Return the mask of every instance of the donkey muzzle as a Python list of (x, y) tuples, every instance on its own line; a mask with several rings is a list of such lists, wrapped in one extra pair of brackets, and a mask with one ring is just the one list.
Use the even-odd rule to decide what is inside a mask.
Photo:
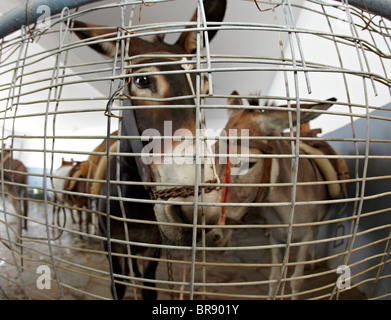
[[(193, 229), (194, 225), (198, 226), (211, 226), (218, 225), (221, 217), (221, 208), (212, 206), (204, 206), (200, 203), (195, 207), (194, 195), (190, 197), (182, 198), (181, 197), (169, 198), (168, 202), (172, 201), (179, 202), (184, 202), (189, 203), (184, 205), (168, 204), (155, 204), (155, 214), (158, 221), (166, 223), (160, 225), (160, 229), (164, 236), (169, 242), (178, 244), (189, 245), (192, 241)], [(213, 202), (217, 202), (219, 192), (215, 191), (204, 195), (204, 201), (209, 203)], [(199, 235), (203, 228), (197, 228), (197, 235)], [(213, 227), (208, 228), (206, 227), (206, 233), (213, 229)]]

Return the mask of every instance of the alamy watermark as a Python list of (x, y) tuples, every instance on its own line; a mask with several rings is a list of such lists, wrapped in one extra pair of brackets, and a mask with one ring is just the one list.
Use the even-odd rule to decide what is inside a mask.
[[(145, 129), (140, 137), (143, 142), (148, 142), (143, 148), (141, 152), (141, 159), (144, 164), (150, 165), (151, 163), (158, 164), (176, 164), (180, 165), (187, 164), (218, 164), (225, 165), (228, 161), (228, 156), (232, 166), (231, 175), (242, 175), (247, 173), (249, 166), (249, 129), (229, 129), (227, 133), (225, 130), (202, 129), (196, 130), (196, 136), (195, 138), (190, 130), (182, 128), (173, 132), (172, 121), (165, 121), (163, 135), (156, 129)], [(195, 144), (198, 143), (198, 152), (195, 153)]]
[(36, 285), (38, 289), (43, 290), (45, 289), (50, 290), (51, 288), (51, 270), (49, 266), (47, 265), (41, 265), (37, 267), (36, 273), (40, 275), (39, 276), (36, 281)]
[(337, 282), (336, 284), (338, 289), (342, 290), (345, 289), (350, 289), (351, 285), (351, 274), (350, 267), (349, 267), (345, 265), (342, 265), (338, 266), (336, 273), (341, 275), (337, 278)]
[[(36, 273), (39, 275), (36, 281), (36, 285), (38, 289), (42, 290), (46, 289), (47, 290), (51, 290), (51, 268), (47, 265), (41, 265), (37, 267)], [(337, 269), (336, 273), (340, 275), (337, 280), (336, 285), (339, 290), (350, 289), (351, 285), (351, 274), (350, 267), (346, 265), (340, 265)]]
[(50, 18), (51, 14), (50, 7), (46, 5), (39, 5), (36, 10), (37, 14), (41, 14), (40, 15), (37, 19), (36, 26), (37, 29), (41, 31), (50, 28), (51, 22)]

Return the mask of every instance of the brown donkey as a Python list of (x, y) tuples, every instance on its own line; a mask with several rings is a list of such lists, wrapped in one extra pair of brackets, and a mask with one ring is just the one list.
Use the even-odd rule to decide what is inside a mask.
[[(24, 215), (23, 223), (20, 222), (20, 230), (23, 225), (23, 229), (27, 230), (28, 202), (27, 197), (28, 197), (27, 182), (27, 170), (24, 164), (19, 160), (13, 159), (11, 151), (5, 150), (3, 145), (3, 149), (0, 153), (0, 157), (2, 164), (0, 170), (3, 170), (4, 177), (4, 181), (0, 181), (2, 185), (4, 182), (4, 188), (5, 194), (9, 196), (11, 200), (13, 206), (16, 212), (20, 217), (21, 220)], [(2, 191), (0, 188), (0, 193)]]
[[(195, 199), (195, 187), (192, 193), (179, 196), (167, 196), (166, 186), (196, 186), (203, 181), (215, 182), (217, 178), (214, 165), (204, 165), (203, 175), (196, 176), (197, 163), (185, 161), (179, 164), (172, 160), (173, 150), (184, 143), (180, 137), (195, 137), (198, 122), (195, 105), (196, 70), (189, 70), (190, 59), (197, 48), (197, 32), (190, 26), (180, 36), (177, 42), (171, 45), (162, 41), (150, 42), (137, 37), (137, 33), (124, 33), (129, 39), (130, 72), (123, 77), (129, 77), (128, 97), (133, 108), (124, 110), (122, 114), (122, 129), (118, 137), (119, 149), (121, 153), (142, 153), (147, 155), (143, 158), (128, 156), (121, 156), (119, 161), (120, 181), (152, 181), (162, 184), (153, 188), (145, 188), (139, 185), (103, 185), (100, 193), (105, 194), (110, 188), (110, 195), (138, 199), (149, 199), (153, 197), (161, 201), (153, 206), (145, 202), (112, 200), (108, 203), (104, 200), (99, 202), (98, 209), (104, 212), (109, 205), (111, 217), (109, 224), (104, 217), (99, 220), (102, 233), (107, 236), (111, 233), (114, 240), (106, 243), (107, 248), (111, 245), (112, 252), (122, 254), (127, 252), (127, 246), (117, 241), (125, 239), (125, 229), (129, 229), (129, 238), (137, 243), (132, 245), (132, 253), (137, 254), (146, 250), (144, 246), (138, 246), (137, 242), (157, 243), (161, 242), (178, 245), (190, 245), (194, 241), (192, 227), (194, 223), (200, 223), (204, 214), (205, 224), (214, 225), (219, 222), (221, 210), (217, 207), (198, 207), (194, 210), (194, 203), (201, 199)], [(115, 56), (117, 30), (75, 21), (74, 31), (79, 37), (88, 41), (90, 46), (97, 51), (111, 57)], [(207, 22), (213, 21), (219, 22), (223, 19), (226, 7), (226, 0), (204, 0), (204, 5)], [(128, 259), (112, 254), (113, 273), (125, 275), (129, 274)], [(160, 235), (156, 225), (130, 222), (124, 223), (117, 218), (124, 215), (128, 218), (144, 220), (156, 220), (165, 224), (159, 225)], [(205, 202), (220, 202), (220, 191), (210, 187), (205, 193)], [(175, 136), (171, 144), (165, 144), (165, 138), (154, 144), (147, 137), (167, 135)], [(121, 299), (126, 288), (119, 281), (121, 277), (115, 277), (117, 297)], [(147, 136), (140, 147), (133, 139), (120, 138), (126, 136), (137, 136), (143, 134)], [(116, 179), (117, 161), (111, 161), (110, 175), (112, 179)], [(191, 154), (196, 154), (196, 146), (190, 138), (191, 146)], [(210, 41), (217, 31), (211, 30), (207, 32)], [(165, 128), (168, 124), (172, 133), (166, 134)], [(165, 200), (174, 201), (179, 204), (166, 204)], [(162, 158), (154, 157), (154, 153), (163, 154)], [(195, 13), (191, 21), (197, 21)], [(154, 298), (157, 294), (153, 294), (148, 298)], [(152, 281), (149, 286), (155, 286)]]

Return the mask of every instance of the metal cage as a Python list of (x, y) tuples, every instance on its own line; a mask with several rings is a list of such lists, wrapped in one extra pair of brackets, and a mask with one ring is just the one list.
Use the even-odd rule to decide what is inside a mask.
[[(390, 22), (371, 8), (357, 8), (344, 1), (311, 0), (229, 1), (224, 21), (218, 23), (206, 21), (202, 1), (140, 1), (120, 0), (91, 3), (50, 12), (50, 7), (41, 7), (36, 22), (1, 38), (0, 93), (2, 142), (0, 234), (0, 299), (112, 299), (111, 283), (123, 283), (127, 288), (124, 299), (141, 299), (141, 291), (153, 285), (159, 299), (390, 299), (390, 242), (391, 230), (390, 207), (390, 169), (391, 154), (389, 133), (391, 82), (389, 76), (391, 52)], [(107, 58), (92, 50), (90, 45), (108, 41), (107, 37), (80, 39), (73, 33), (81, 28), (73, 25), (75, 20), (110, 25), (117, 50), (131, 37), (156, 38), (164, 35), (168, 42), (174, 42), (178, 35), (191, 27), (198, 31), (196, 52), (184, 56), (193, 69), (184, 71), (209, 80), (195, 88), (193, 105), (182, 106), (196, 110), (200, 129), (212, 128), (214, 133), (207, 135), (204, 131), (193, 140), (207, 139), (211, 144), (220, 139), (230, 110), (283, 110), (281, 106), (287, 103), (290, 114), (300, 114), (300, 105), (320, 103), (331, 97), (338, 98), (334, 105), (310, 123), (312, 129), (321, 129), (322, 133), (310, 138), (297, 133), (292, 124), (279, 139), (291, 141), (291, 154), (258, 156), (290, 159), (292, 172), (298, 171), (298, 159), (345, 159), (351, 176), (346, 181), (346, 196), (324, 202), (331, 204), (327, 219), (300, 225), (294, 223), (293, 216), (303, 202), (209, 202), (203, 198), (205, 184), (191, 190), (200, 196), (193, 206), (226, 208), (247, 207), (249, 211), (242, 221), (215, 226), (219, 230), (232, 230), (231, 242), (223, 247), (206, 245), (205, 241), (207, 226), (187, 224), (197, 238), (188, 246), (162, 243), (145, 243), (101, 235), (97, 224), (98, 216), (110, 215), (110, 208), (103, 212), (97, 209), (98, 199), (109, 199), (114, 195), (53, 188), (53, 178), (69, 183), (106, 183), (107, 176), (96, 179), (81, 176), (61, 177), (56, 171), (66, 160), (72, 164), (85, 161), (92, 155), (107, 159), (141, 156), (137, 153), (122, 153), (119, 149), (98, 151), (93, 149), (117, 129), (119, 139), (141, 140), (141, 136), (123, 137), (121, 117), (124, 110), (143, 108), (129, 105), (126, 95), (116, 94), (132, 76), (125, 51), (113, 58)], [(139, 268), (149, 261), (158, 261), (157, 276), (153, 280), (140, 275), (131, 263), (129, 275), (114, 275), (107, 256), (136, 257)], [(317, 237), (308, 242), (288, 236), (285, 242), (274, 244), (269, 241), (271, 229), (282, 228), (290, 235), (298, 228), (312, 226)], [(329, 143), (338, 153), (333, 155), (299, 154), (296, 145), (307, 140)], [(286, 206), (292, 215), (288, 224), (273, 224), (264, 219), (262, 208)], [(299, 264), (304, 265), (303, 285), (299, 292), (291, 293), (292, 269)], [(271, 267), (277, 267), (271, 260), (271, 250), (277, 247), (283, 251), (277, 279), (269, 279)], [(162, 249), (161, 257), (131, 254), (132, 245)], [(118, 196), (119, 201), (168, 205), (170, 201), (159, 199), (141, 199)], [(263, 187), (265, 183), (231, 184), (219, 179), (213, 187)], [(128, 251), (120, 254), (102, 246), (107, 241), (126, 244)], [(310, 244), (311, 250), (303, 263), (294, 260), (299, 247)], [(159, 186), (157, 182), (122, 181), (114, 179), (109, 184), (118, 184)], [(85, 197), (89, 201), (82, 207), (61, 200), (65, 197)], [(28, 215), (14, 204), (26, 200), (29, 205)], [(230, 105), (226, 100), (235, 97), (243, 99), (244, 105)], [(206, 30), (218, 30), (216, 38), (209, 43)], [(274, 281), (279, 289), (271, 297), (267, 287)], [(299, 184), (294, 177), (288, 187), (294, 192)], [(18, 159), (25, 165), (26, 171), (13, 166)], [(195, 8), (198, 13), (196, 22), (188, 22)], [(266, 188), (278, 187), (278, 182), (268, 181)], [(133, 223), (146, 224), (141, 215)], [(258, 105), (247, 103), (247, 99), (260, 101)], [(162, 139), (172, 138), (172, 134), (163, 133)], [(172, 189), (181, 185), (164, 184)], [(204, 170), (201, 162), (197, 175)], [(160, 226), (155, 220), (147, 223)], [(231, 95), (237, 89), (239, 96)]]

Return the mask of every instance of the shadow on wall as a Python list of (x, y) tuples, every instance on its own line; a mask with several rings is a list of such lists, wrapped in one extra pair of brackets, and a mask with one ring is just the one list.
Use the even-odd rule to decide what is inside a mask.
[[(382, 279), (376, 282), (371, 281), (361, 284), (359, 288), (368, 298), (372, 296), (376, 297), (388, 293), (391, 287), (391, 277), (387, 277), (391, 272), (391, 264), (382, 267), (381, 262), (390, 258), (390, 250), (391, 244), (387, 240), (390, 236), (391, 228), (386, 225), (391, 225), (391, 194), (391, 178), (381, 178), (391, 174), (391, 159), (368, 159), (366, 173), (364, 172), (366, 159), (346, 159), (351, 177), (376, 177), (376, 179), (365, 181), (365, 187), (364, 196), (374, 196), (364, 201), (349, 202), (343, 212), (338, 212), (342, 206), (336, 205), (330, 218), (351, 217), (355, 214), (360, 214), (359, 220), (355, 219), (336, 224), (335, 223), (323, 228), (319, 232), (319, 238), (328, 238), (347, 235), (358, 225), (357, 232), (367, 231), (355, 238), (353, 248), (358, 250), (351, 254), (348, 264), (351, 268), (352, 285), (369, 278), (374, 278), (379, 274)], [(382, 110), (375, 110), (370, 114), (369, 127), (369, 139), (382, 140), (391, 140), (391, 122), (383, 119), (372, 119), (373, 116), (391, 119), (391, 104), (387, 104)], [(366, 139), (367, 131), (367, 119), (362, 118), (355, 121), (353, 126), (349, 124), (324, 136), (328, 138), (353, 138), (353, 127), (357, 139)], [(329, 143), (339, 152), (344, 155), (366, 155), (366, 142), (338, 141), (333, 141)], [(369, 145), (369, 156), (391, 156), (391, 142), (375, 142), (371, 141)], [(320, 251), (327, 256), (343, 252), (349, 245), (350, 239), (344, 239), (326, 244)], [(347, 188), (348, 198), (361, 197), (363, 183), (350, 183)], [(345, 264), (342, 257), (329, 261), (329, 268), (336, 268), (340, 265)], [(369, 271), (363, 271), (379, 264), (380, 267), (373, 268)], [(368, 247), (360, 249), (363, 245)], [(363, 275), (357, 275), (362, 271)], [(358, 265), (352, 266), (355, 262)]]

